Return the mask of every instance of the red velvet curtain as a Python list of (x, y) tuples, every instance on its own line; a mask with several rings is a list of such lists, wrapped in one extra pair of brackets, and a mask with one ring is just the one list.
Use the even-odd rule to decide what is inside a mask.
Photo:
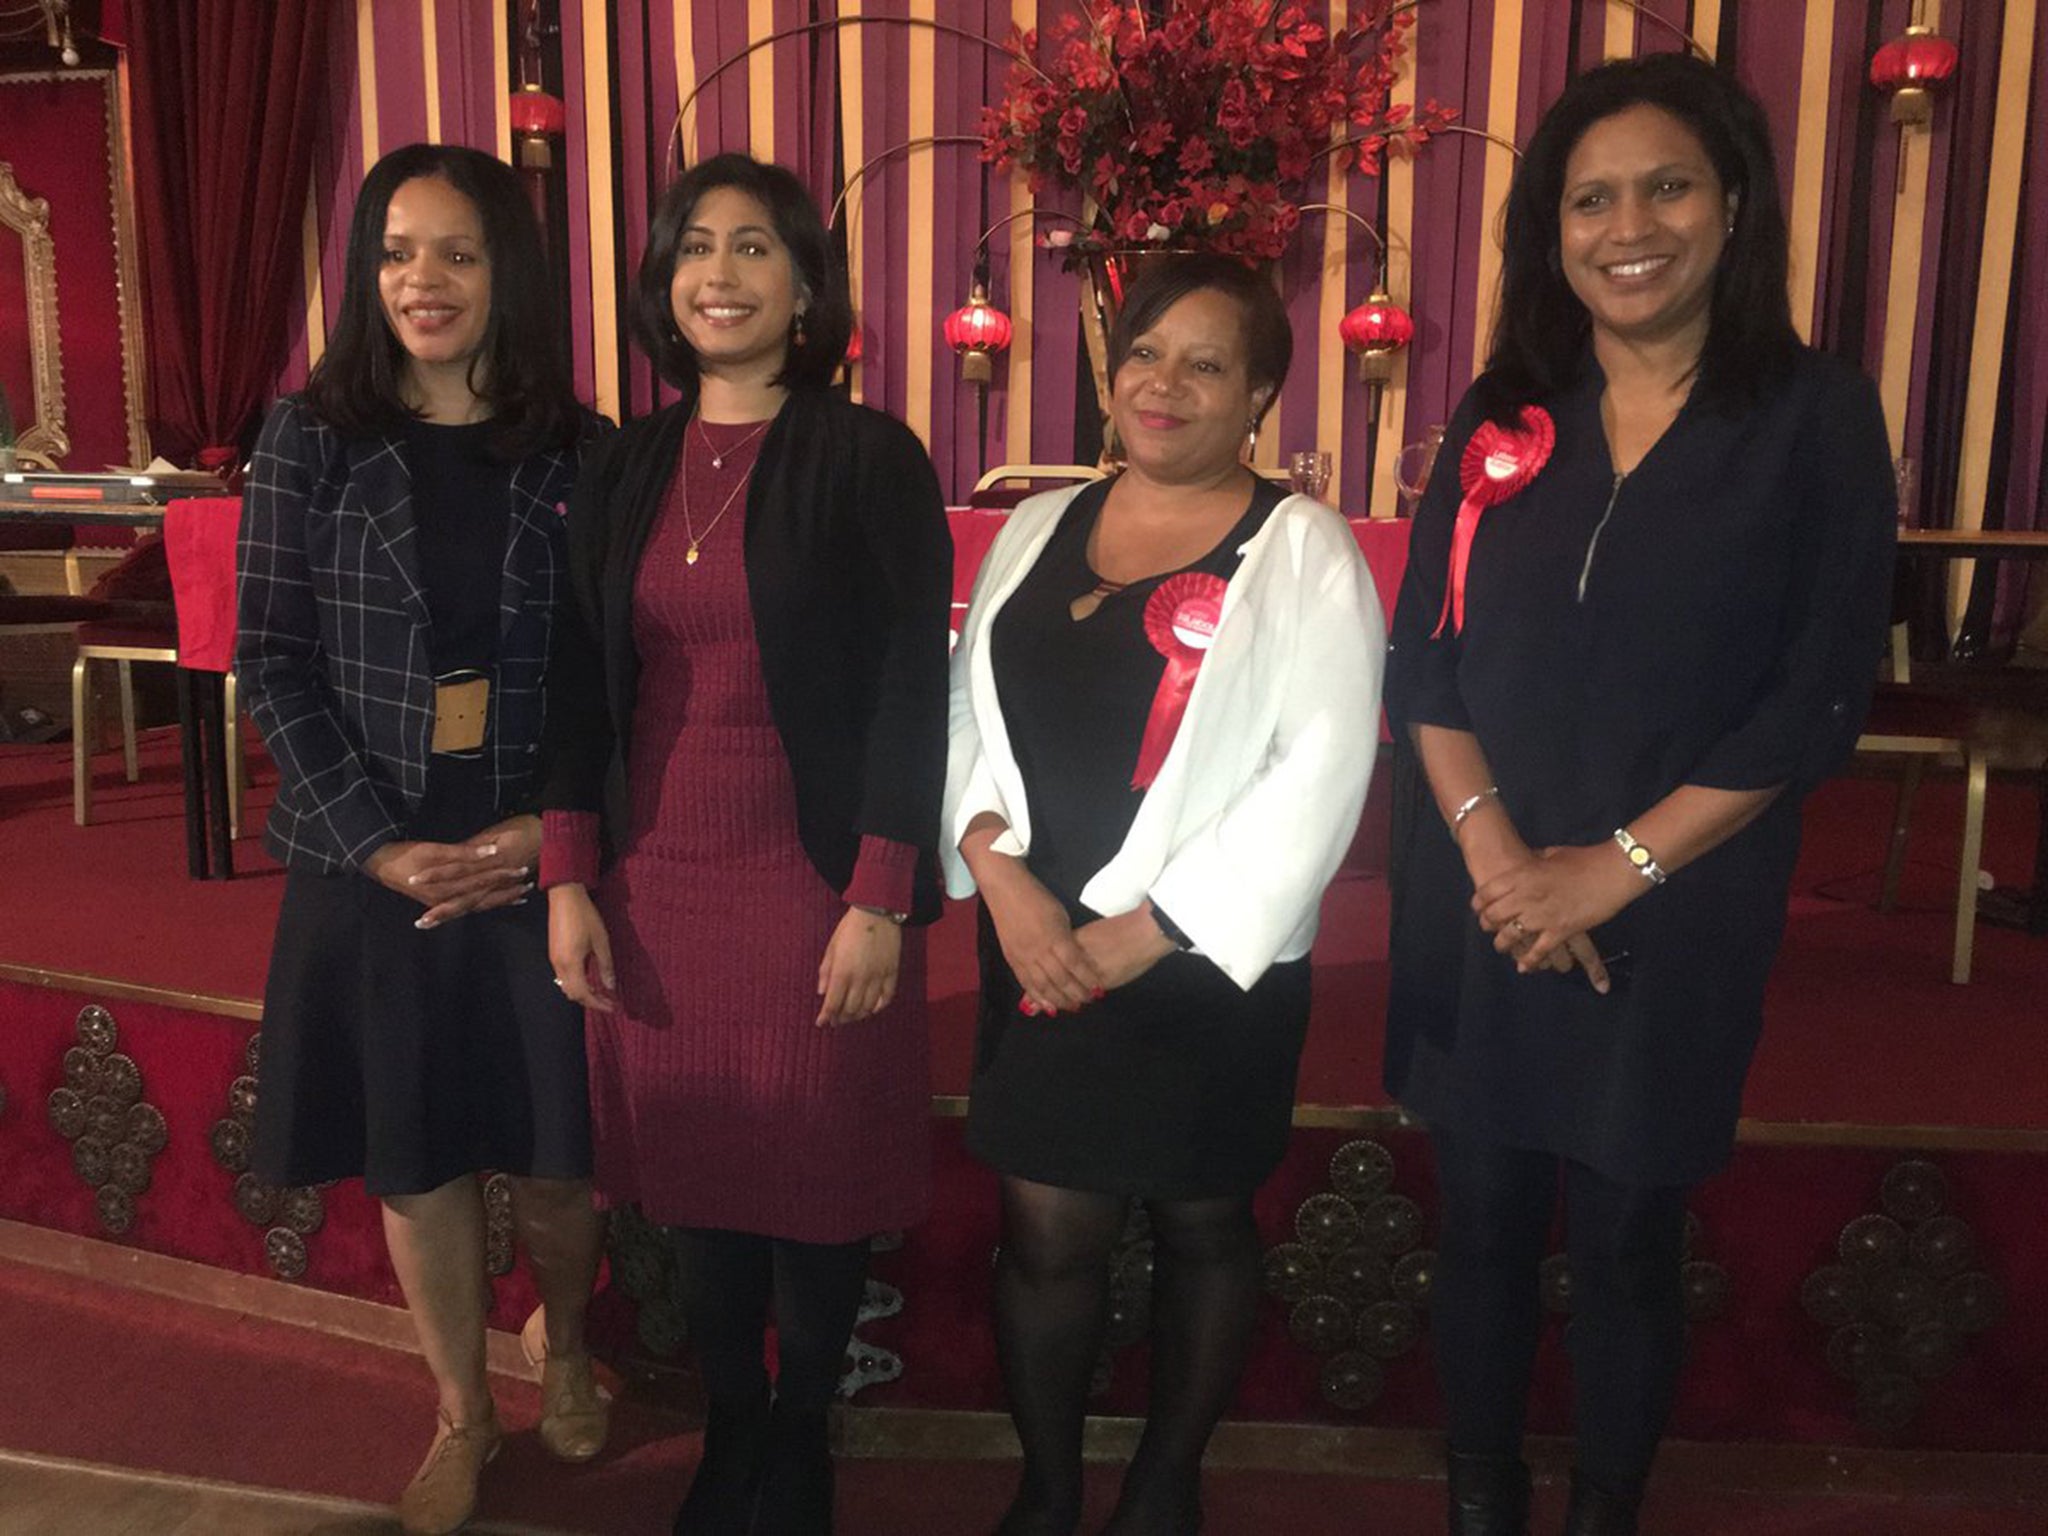
[(284, 358), (311, 164), (330, 68), (328, 41), (335, 12), (333, 0), (186, 0), (133, 7), (127, 16), (135, 126), (136, 194), (146, 314), (150, 431), (158, 452), (180, 462), (233, 463)]

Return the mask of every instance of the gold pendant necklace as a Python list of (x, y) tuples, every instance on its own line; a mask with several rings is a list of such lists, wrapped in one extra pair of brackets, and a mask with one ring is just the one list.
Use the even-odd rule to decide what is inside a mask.
[[(748, 486), (753, 465), (749, 465), (726, 496), (718, 511), (700, 534), (695, 529), (690, 506), (690, 479), (685, 463), (682, 492), (682, 509), (689, 543), (685, 555), (686, 566), (693, 566), (699, 562), (702, 545), (725, 515), (742, 490)], [(713, 451), (708, 432), (704, 427), (701, 418), (693, 417), (714, 469), (723, 469), (724, 456)], [(770, 422), (765, 422), (726, 452), (734, 452), (764, 433)]]

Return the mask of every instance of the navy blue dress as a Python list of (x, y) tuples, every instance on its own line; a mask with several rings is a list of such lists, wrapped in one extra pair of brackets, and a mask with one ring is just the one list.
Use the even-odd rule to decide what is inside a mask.
[[(466, 916), (424, 933), (413, 925), (426, 908), (361, 873), (294, 866), (288, 868), (266, 992), (252, 1167), (267, 1181), (289, 1187), (360, 1175), (373, 1196), (424, 1194), (461, 1175), (489, 1169), (539, 1177), (584, 1178), (590, 1173), (589, 1115), (581, 1015), (556, 989), (547, 956), (545, 903), (539, 899)], [(490, 423), (457, 426), (412, 421), (400, 437), (415, 507), (418, 572), (432, 621), (427, 646), (436, 678), (494, 673), (499, 652), (501, 572), (510, 522), (511, 465), (489, 455)], [(493, 700), (483, 750), (430, 757), (424, 795), (407, 818), (407, 838), (460, 843), (520, 808), (500, 804), (489, 765), (501, 713)]]
[(1875, 387), (1845, 364), (1809, 351), (1790, 377), (1749, 409), (1689, 404), (1632, 473), (1616, 478), (1599, 414), (1605, 379), (1589, 359), (1579, 383), (1547, 404), (1558, 430), (1554, 455), (1530, 488), (1482, 515), (1470, 560), (1464, 632), (1431, 639), (1443, 603), (1463, 448), (1477, 421), (1469, 398), (1454, 418), (1418, 515), (1391, 638), (1385, 701), (1399, 736), (1418, 723), (1475, 733), (1518, 831), (1531, 847), (1596, 844), (1683, 784), (1738, 790), (1788, 787), (1754, 823), (1634, 902), (1593, 935), (1603, 956), (1619, 957), (1611, 995), (1596, 995), (1581, 973), (1520, 976), (1476, 923), (1463, 859), (1425, 793), (1399, 807), (1385, 1084), (1426, 1122), (1579, 1161), (1624, 1184), (1693, 1183), (1722, 1167), (1731, 1151), (1742, 1086), (1761, 1028), (1764, 985), (1781, 940), (1804, 793), (1847, 758), (1868, 707), (1888, 616), (1896, 502), (1885, 426)]

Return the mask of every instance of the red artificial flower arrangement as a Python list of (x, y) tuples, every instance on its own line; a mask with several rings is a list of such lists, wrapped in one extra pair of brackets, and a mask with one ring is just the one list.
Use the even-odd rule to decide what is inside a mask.
[[(1302, 188), (1323, 155), (1375, 175), (1388, 149), (1413, 149), (1454, 117), (1433, 100), (1418, 110), (1389, 100), (1414, 19), (1414, 8), (1376, 0), (1351, 25), (1333, 30), (1311, 18), (1299, 0), (1085, 0), (1055, 24), (1043, 49), (1037, 32), (1014, 32), (1007, 46), (1014, 59), (1001, 104), (983, 111), (983, 158), (999, 169), (1024, 171), (1035, 196), (1056, 188), (1084, 193), (1090, 224), (1079, 245), (1103, 250), (1150, 245), (1205, 249), (1269, 260), (1281, 254), (1298, 222)], [(1359, 142), (1331, 149), (1344, 136)]]

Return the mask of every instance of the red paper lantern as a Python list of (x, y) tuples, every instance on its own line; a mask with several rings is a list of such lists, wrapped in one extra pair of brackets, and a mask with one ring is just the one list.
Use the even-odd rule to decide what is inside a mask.
[(1339, 324), (1340, 335), (1347, 348), (1358, 355), (1360, 381), (1376, 386), (1382, 385), (1392, 376), (1393, 357), (1412, 341), (1415, 329), (1413, 319), (1382, 290), (1375, 290), (1364, 304), (1350, 311)]
[(552, 166), (551, 138), (563, 132), (566, 118), (564, 103), (535, 84), (523, 84), (511, 97), (509, 114), (511, 127), (518, 142), (518, 159), (521, 167), (530, 170), (546, 170)]
[(968, 381), (984, 387), (992, 381), (992, 355), (1009, 347), (1014, 329), (1009, 317), (989, 303), (985, 288), (977, 282), (966, 306), (952, 313), (944, 323), (944, 335), (949, 344), (962, 357), (962, 375)]
[(1884, 45), (1871, 60), (1870, 79), (1875, 87), (1892, 93), (1891, 119), (1897, 124), (1923, 126), (1932, 118), (1931, 88), (1951, 78), (1959, 64), (1959, 51), (1956, 44), (1923, 25), (1913, 25), (1900, 37)]

